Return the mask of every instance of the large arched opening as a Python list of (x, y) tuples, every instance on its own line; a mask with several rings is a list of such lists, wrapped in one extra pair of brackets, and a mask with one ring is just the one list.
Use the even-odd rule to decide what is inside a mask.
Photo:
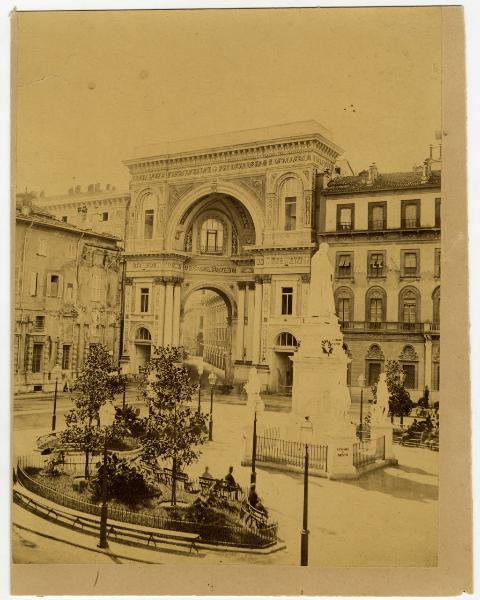
[(196, 284), (186, 296), (183, 303), (181, 323), (181, 334), (182, 344), (188, 356), (189, 363), (197, 366), (201, 363), (209, 370), (213, 371), (225, 381), (230, 383), (233, 379), (232, 342), (232, 320), (235, 305), (232, 297), (218, 286), (201, 284)]

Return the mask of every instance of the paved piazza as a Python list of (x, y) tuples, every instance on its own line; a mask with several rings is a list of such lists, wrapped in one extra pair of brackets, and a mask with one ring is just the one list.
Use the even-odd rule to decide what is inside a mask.
[[(394, 446), (400, 465), (365, 475), (357, 481), (341, 482), (311, 477), (309, 489), (309, 522), (310, 536), (309, 565), (317, 566), (434, 566), (436, 562), (438, 503), (438, 452)], [(227, 552), (202, 552), (200, 558), (136, 549), (112, 543), (109, 558), (96, 553), (96, 539), (87, 535), (67, 533), (67, 529), (46, 522), (15, 506), (13, 521), (32, 531), (14, 528), (13, 545), (14, 560), (21, 562), (46, 562), (45, 550), (48, 545), (48, 561), (79, 563), (147, 561), (165, 564), (201, 560), (202, 564), (238, 563), (299, 565), (302, 520), (303, 480), (301, 474), (287, 473), (273, 470), (257, 469), (257, 487), (273, 518), (279, 521), (279, 536), (286, 544), (286, 549), (270, 555)], [(233, 465), (237, 481), (245, 486), (249, 483), (250, 468), (240, 466), (243, 447), (242, 431), (246, 410), (239, 396), (217, 396), (214, 407), (214, 441), (206, 444), (200, 461), (188, 470), (192, 477), (200, 475), (208, 464), (213, 475), (220, 477), (226, 474), (229, 464)], [(14, 454), (30, 453), (35, 437), (49, 429), (51, 401), (36, 401), (16, 399), (14, 410)], [(288, 409), (284, 399), (266, 395), (266, 417), (271, 426), (281, 425)], [(56, 542), (37, 534), (66, 539), (71, 543)], [(60, 412), (66, 412), (68, 398), (59, 401)], [(208, 392), (204, 391), (203, 411), (208, 412)], [(59, 419), (59, 427), (63, 427), (63, 419)], [(373, 538), (377, 541), (374, 545), (368, 542)]]

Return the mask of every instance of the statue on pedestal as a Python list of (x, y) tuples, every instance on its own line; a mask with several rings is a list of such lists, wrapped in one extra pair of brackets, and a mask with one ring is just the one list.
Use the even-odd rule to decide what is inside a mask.
[(389, 402), (389, 394), (388, 387), (386, 381), (386, 374), (381, 372), (377, 386), (377, 390), (376, 394), (377, 398), (377, 401), (373, 408), (372, 415), (372, 423), (379, 424), (386, 422), (388, 422)]
[(333, 292), (333, 269), (328, 256), (328, 249), (329, 247), (327, 243), (321, 243), (318, 250), (313, 256), (311, 260), (311, 275), (310, 288), (308, 300), (308, 317), (314, 317), (323, 316), (335, 318), (335, 306)]
[(256, 367), (251, 367), (249, 371), (248, 382), (243, 386), (247, 394), (247, 407), (251, 413), (257, 412), (257, 418), (264, 410), (264, 404), (260, 394), (261, 384)]

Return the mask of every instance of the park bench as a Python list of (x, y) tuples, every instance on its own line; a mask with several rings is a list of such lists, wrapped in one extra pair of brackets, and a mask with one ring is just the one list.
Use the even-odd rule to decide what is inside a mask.
[[(195, 494), (200, 492), (194, 481), (190, 480), (187, 474), (177, 471), (176, 476), (176, 482), (183, 483), (185, 491), (189, 493)], [(172, 469), (164, 468), (160, 476), (162, 482), (169, 487), (171, 487), (173, 483), (173, 473)]]
[[(196, 544), (200, 539), (200, 535), (196, 533), (183, 532), (164, 529), (154, 529), (135, 524), (129, 524), (108, 519), (107, 537), (114, 537), (116, 541), (146, 542), (148, 547), (151, 543), (157, 548), (157, 542), (186, 544), (190, 546), (190, 553), (194, 548), (198, 555), (198, 548)], [(99, 530), (100, 518), (93, 515), (71, 513), (59, 507), (41, 503), (27, 490), (14, 489), (14, 500), (28, 508), (32, 509), (38, 514), (43, 517), (71, 527), (71, 528), (80, 527), (82, 531), (97, 534)]]
[(201, 489), (201, 493), (205, 496), (211, 493), (213, 493), (218, 496), (228, 499), (238, 499), (238, 495), (241, 491), (240, 486), (233, 486), (223, 479), (219, 479), (200, 477), (199, 482)]
[(257, 509), (248, 502), (248, 499), (244, 499), (241, 505), (240, 516), (241, 519), (244, 519), (246, 524), (251, 526), (254, 525), (258, 528), (266, 528), (268, 525), (268, 519), (267, 515), (263, 512)]

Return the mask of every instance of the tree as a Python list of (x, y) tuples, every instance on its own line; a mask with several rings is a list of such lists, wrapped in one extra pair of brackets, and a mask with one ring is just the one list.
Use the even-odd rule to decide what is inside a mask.
[(192, 398), (196, 395), (197, 385), (191, 383), (187, 368), (179, 362), (183, 359), (183, 347), (157, 347), (152, 357), (145, 367), (141, 384), (141, 392), (149, 410), (145, 425), (146, 434), (142, 444), (142, 458), (147, 462), (156, 462), (158, 458), (172, 461), (173, 480), (172, 485), (172, 505), (176, 504), (176, 475), (180, 470), (182, 465), (188, 465), (197, 460), (200, 454), (199, 446), (207, 441), (207, 417), (191, 406)]
[(411, 401), (409, 392), (405, 389), (404, 384), (405, 374), (400, 363), (395, 360), (387, 360), (385, 366), (386, 381), (389, 394), (389, 410), (392, 420), (395, 415), (400, 416), (402, 426), (403, 424), (403, 417), (409, 415), (413, 406), (413, 402)]
[(65, 417), (67, 429), (60, 434), (62, 443), (71, 444), (78, 448), (85, 453), (85, 478), (89, 478), (89, 461), (90, 455), (98, 452), (104, 442), (105, 432), (101, 427), (99, 416), (100, 407), (107, 402), (113, 402), (116, 394), (122, 390), (121, 383), (108, 351), (106, 347), (99, 344), (91, 345), (82, 369), (72, 388), (76, 393), (73, 397), (74, 406)]

